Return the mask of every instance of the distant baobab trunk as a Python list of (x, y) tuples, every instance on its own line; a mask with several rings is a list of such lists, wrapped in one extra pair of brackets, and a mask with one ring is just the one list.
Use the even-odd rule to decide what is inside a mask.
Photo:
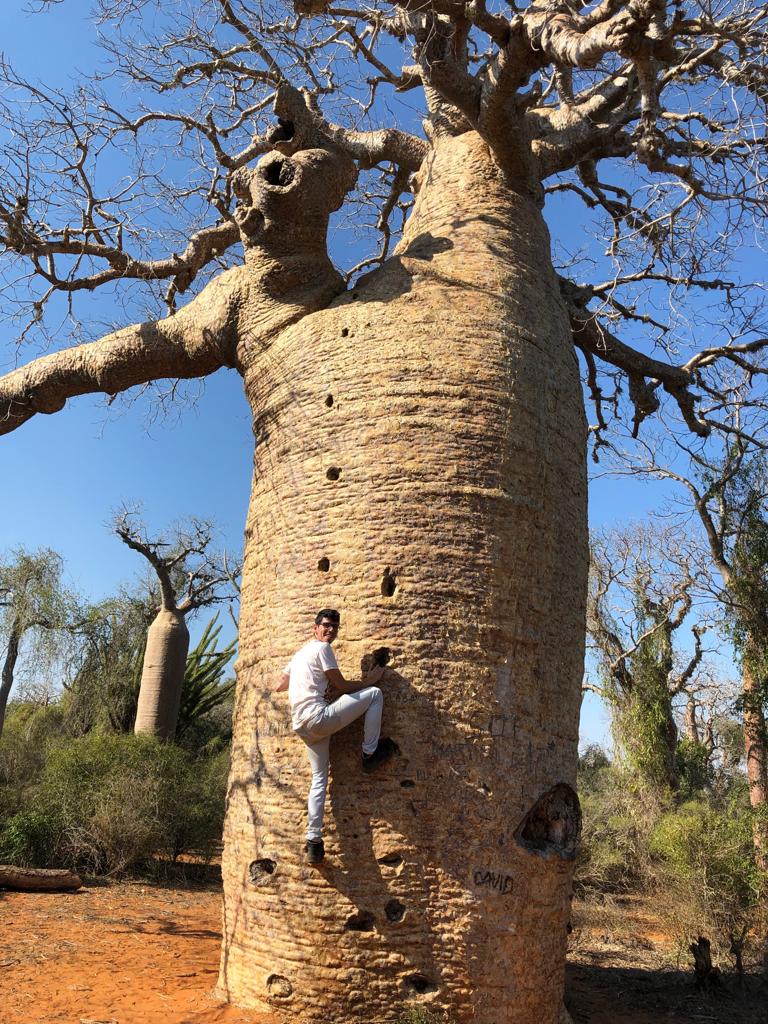
[[(585, 419), (569, 324), (552, 268), (548, 233), (535, 200), (506, 186), (477, 133), (438, 141), (423, 170), (416, 208), (393, 258), (331, 304), (254, 348), (244, 371), (257, 443), (243, 582), (234, 742), (224, 853), (224, 951), (218, 990), (237, 1004), (280, 1012), (286, 1021), (343, 1023), (399, 1020), (404, 1004), (445, 1007), (456, 1024), (554, 1024), (560, 1017), (572, 863), (580, 823), (575, 780), (587, 567)], [(393, 657), (384, 681), (386, 729), (402, 752), (378, 777), (360, 773), (358, 732), (354, 727), (334, 739), (324, 867), (318, 871), (303, 865), (302, 844), (309, 770), (303, 745), (291, 735), (287, 706), (270, 688), (292, 652), (304, 641), (314, 611), (328, 605), (341, 610), (338, 662), (353, 677), (366, 653), (385, 645)]]
[(176, 729), (189, 645), (189, 634), (184, 614), (177, 609), (161, 608), (148, 630), (147, 641), (144, 657), (134, 733), (153, 735), (163, 739), (172, 739)]

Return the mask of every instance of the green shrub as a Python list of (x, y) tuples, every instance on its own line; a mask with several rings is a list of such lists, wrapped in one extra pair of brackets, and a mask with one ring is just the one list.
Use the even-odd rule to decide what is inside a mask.
[(713, 937), (722, 950), (726, 948), (730, 936), (756, 924), (761, 911), (761, 895), (766, 880), (754, 863), (752, 839), (752, 821), (750, 812), (735, 805), (719, 810), (703, 800), (689, 802), (662, 816), (650, 835), (649, 848), (654, 859), (658, 883), (665, 894), (664, 909), (681, 943), (685, 944), (698, 933)]
[(41, 810), (27, 808), (15, 814), (5, 821), (0, 836), (0, 862), (12, 864), (22, 867), (37, 867), (46, 865), (55, 860), (57, 847), (61, 836), (61, 823), (56, 817)]
[(118, 734), (90, 735), (49, 748), (49, 757), (36, 783), (25, 792), (20, 812), (6, 821), (0, 833), (0, 848), (14, 849), (37, 866), (70, 866), (92, 874), (115, 874), (147, 864), (156, 856), (173, 860), (187, 852), (209, 859), (221, 836), (227, 768), (227, 753), (203, 760), (178, 747), (149, 738)]
[(642, 886), (646, 880), (649, 856), (647, 842), (648, 833), (660, 812), (654, 794), (640, 791), (630, 786), (627, 776), (621, 768), (600, 761), (596, 764), (580, 765), (579, 790), (583, 819), (581, 840), (578, 848), (575, 881), (577, 889), (583, 895), (587, 889), (605, 893), (615, 893)]

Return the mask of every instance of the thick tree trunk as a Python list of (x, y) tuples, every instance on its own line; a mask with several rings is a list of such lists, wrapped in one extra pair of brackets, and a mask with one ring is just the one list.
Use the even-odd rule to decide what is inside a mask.
[[(422, 174), (417, 205), (395, 257), (326, 310), (313, 314), (246, 359), (246, 389), (255, 414), (256, 454), (243, 581), (237, 704), (224, 854), (225, 910), (220, 992), (238, 1004), (275, 1009), (293, 1022), (395, 1021), (408, 1003), (449, 1007), (453, 1020), (487, 1024), (553, 1024), (560, 1019), (572, 860), (580, 821), (574, 785), (583, 654), (587, 558), (584, 419), (576, 360), (551, 263), (547, 230), (535, 202), (506, 188), (477, 135), (443, 141)], [(336, 651), (344, 673), (354, 678), (364, 655), (383, 645), (393, 654), (385, 682), (384, 730), (403, 752), (376, 776), (361, 773), (358, 723), (332, 740), (325, 865), (318, 871), (302, 863), (309, 767), (303, 743), (291, 734), (286, 698), (270, 691), (287, 658), (306, 640), (311, 618), (323, 605), (340, 608), (343, 623)]]
[(2, 735), (7, 706), (14, 680), (15, 668), (18, 658), (21, 639), (23, 631), (18, 623), (13, 623), (11, 628), (0, 678), (0, 736)]
[(756, 813), (753, 828), (753, 840), (756, 862), (761, 869), (768, 870), (768, 822), (766, 818), (766, 809), (768, 805), (768, 765), (766, 724), (759, 684), (750, 668), (748, 657), (744, 657), (742, 667), (743, 724), (744, 734), (746, 766), (751, 806)]
[(149, 629), (143, 665), (135, 726), (135, 734), (145, 733), (165, 739), (173, 738), (176, 728), (189, 644), (189, 634), (183, 614), (177, 610), (161, 609)]

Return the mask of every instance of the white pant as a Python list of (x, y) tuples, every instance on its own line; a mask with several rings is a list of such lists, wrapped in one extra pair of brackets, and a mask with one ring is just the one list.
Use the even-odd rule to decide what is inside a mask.
[(329, 753), (330, 737), (364, 714), (364, 735), (362, 747), (363, 753), (370, 754), (375, 751), (379, 740), (383, 707), (383, 694), (379, 688), (371, 686), (342, 696), (322, 710), (320, 714), (295, 731), (305, 743), (312, 771), (312, 780), (309, 792), (307, 839), (321, 839), (329, 768)]

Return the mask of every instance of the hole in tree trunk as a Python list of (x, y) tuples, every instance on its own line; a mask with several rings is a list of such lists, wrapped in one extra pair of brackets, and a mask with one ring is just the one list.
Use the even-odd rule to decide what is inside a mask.
[(350, 916), (345, 923), (345, 929), (353, 931), (373, 931), (375, 919), (373, 914), (367, 911), (358, 911), (357, 913)]
[(340, 478), (342, 471), (339, 467), (330, 467), (326, 472), (326, 478), (331, 481), (336, 481)]
[(295, 168), (291, 161), (284, 159), (275, 159), (266, 164), (263, 168), (263, 176), (267, 183), (271, 185), (284, 187), (290, 184), (293, 180), (295, 176)]
[(249, 866), (249, 873), (251, 884), (258, 886), (267, 884), (276, 867), (276, 862), (268, 857), (253, 861)]
[(575, 858), (577, 844), (581, 829), (581, 813), (579, 801), (576, 793), (568, 784), (560, 783), (541, 796), (516, 831), (516, 838), (519, 844), (530, 851), (545, 854), (553, 854), (568, 860)]
[(404, 981), (406, 989), (415, 994), (422, 995), (437, 990), (437, 985), (423, 974), (419, 973), (414, 973), (405, 977)]
[(295, 127), (292, 121), (283, 119), (279, 117), (277, 119), (278, 125), (270, 131), (268, 138), (270, 143), (274, 144), (278, 142), (289, 141), (295, 136)]
[(402, 788), (415, 788), (415, 781), (410, 779), (401, 780), (400, 784)]
[(397, 867), (403, 863), (403, 857), (397, 853), (390, 853), (378, 858), (378, 863), (384, 866), (391, 867)]
[(405, 914), (405, 905), (396, 899), (392, 899), (385, 905), (385, 913), (388, 920), (393, 923), (396, 923), (402, 920)]
[(325, 403), (326, 407), (331, 408), (334, 404), (334, 399), (333, 395), (329, 394), (325, 399)]
[(318, 562), (317, 567), (319, 571), (324, 572), (328, 572), (330, 568), (330, 560), (326, 557), (322, 557)]
[(395, 593), (397, 584), (394, 576), (390, 572), (389, 567), (385, 568), (381, 586), (381, 592), (383, 597), (392, 597)]
[(273, 974), (267, 978), (266, 984), (269, 997), (274, 999), (283, 1000), (290, 998), (293, 992), (292, 984), (284, 976)]
[(349, 333), (349, 329), (348, 327), (344, 327), (341, 331), (341, 337), (345, 338), (348, 337)]

